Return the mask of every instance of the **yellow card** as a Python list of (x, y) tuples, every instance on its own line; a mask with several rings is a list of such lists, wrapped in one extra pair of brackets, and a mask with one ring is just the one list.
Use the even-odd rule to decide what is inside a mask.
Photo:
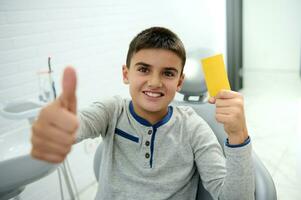
[(225, 65), (224, 63), (222, 54), (221, 54), (213, 56), (201, 60), (205, 79), (205, 80), (209, 94), (212, 97), (216, 96), (218, 92), (222, 89), (224, 89), (231, 90), (227, 75)]

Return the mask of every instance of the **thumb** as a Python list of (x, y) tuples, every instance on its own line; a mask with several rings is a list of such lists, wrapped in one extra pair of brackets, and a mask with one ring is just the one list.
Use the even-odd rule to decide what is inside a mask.
[(216, 97), (210, 97), (208, 101), (210, 104), (215, 104), (216, 99), (214, 98)]
[(66, 67), (64, 71), (62, 83), (62, 87), (63, 91), (59, 99), (59, 102), (60, 100), (62, 106), (71, 112), (75, 114), (76, 114), (77, 99), (76, 98), (76, 83), (77, 81), (75, 69), (69, 66), (67, 67)]

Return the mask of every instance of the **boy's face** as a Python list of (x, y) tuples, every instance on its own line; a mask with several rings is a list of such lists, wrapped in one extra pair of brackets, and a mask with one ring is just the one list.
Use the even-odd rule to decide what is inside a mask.
[(123, 69), (123, 80), (125, 84), (129, 84), (130, 92), (135, 111), (140, 116), (150, 121), (151, 123), (161, 119), (167, 112), (168, 105), (174, 98), (176, 91), (180, 90), (183, 83), (184, 75), (181, 75), (182, 68), (181, 59), (176, 54), (171, 51), (162, 49), (142, 49), (133, 55), (131, 59), (131, 65), (128, 69), (124, 64)]

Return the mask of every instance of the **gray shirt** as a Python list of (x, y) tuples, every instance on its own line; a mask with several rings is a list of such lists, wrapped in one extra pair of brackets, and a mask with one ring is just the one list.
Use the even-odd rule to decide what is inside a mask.
[(101, 102), (96, 102), (79, 113), (80, 125), (77, 141), (102, 136), (104, 145), (99, 175), (99, 186), (96, 199), (101, 200), (125, 199), (150, 200), (160, 199), (183, 200), (195, 200), (199, 178), (214, 199), (245, 200), (254, 199), (254, 175), (251, 157), (251, 143), (235, 148), (224, 146), (226, 160), (216, 137), (208, 125), (192, 108), (184, 106), (170, 106), (167, 115), (160, 121), (153, 125), (135, 113), (131, 101), (117, 96)]

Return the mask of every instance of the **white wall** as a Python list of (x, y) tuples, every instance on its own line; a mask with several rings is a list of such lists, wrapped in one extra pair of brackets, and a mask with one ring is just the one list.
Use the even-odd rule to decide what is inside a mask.
[(298, 72), (300, 60), (301, 20), (301, 0), (267, 0), (263, 1), (259, 0), (247, 0), (243, 2), (243, 41), (244, 61), (243, 65), (246, 70), (268, 70), (289, 71)]
[[(87, 1), (81, 0), (54, 0), (50, 1), (30, 0), (25, 1), (19, 0), (0, 0), (0, 104), (19, 99), (38, 99), (38, 80), (37, 71), (47, 68), (47, 57), (51, 54), (55, 81), (58, 92), (60, 92), (60, 81), (63, 68), (68, 64), (72, 64), (76, 68), (79, 80), (77, 94), (80, 108), (87, 105), (96, 99), (117, 94), (128, 96), (127, 87), (122, 84), (121, 73), (121, 67), (125, 60), (128, 45), (133, 36), (142, 30), (151, 26), (165, 26), (175, 31), (183, 41), (187, 50), (202, 47), (210, 48), (217, 52), (225, 53), (225, 0), (193, 0), (189, 1), (173, 0), (164, 1), (160, 0), (146, 1), (130, 0), (126, 1), (92, 0)], [(81, 191), (93, 181), (92, 165), (93, 151), (85, 149), (92, 143), (76, 145), (69, 158)], [(49, 176), (28, 186), (22, 194), (20, 199), (59, 199), (59, 190), (57, 174), (53, 173)], [(12, 121), (0, 117), (0, 137), (4, 134), (13, 134), (15, 129), (29, 126), (23, 121)], [(31, 134), (27, 132), (23, 134)]]

